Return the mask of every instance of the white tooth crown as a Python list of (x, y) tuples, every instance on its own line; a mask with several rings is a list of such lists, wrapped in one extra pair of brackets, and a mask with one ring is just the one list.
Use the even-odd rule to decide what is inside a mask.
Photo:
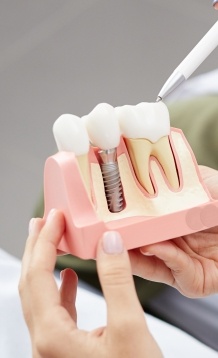
[(74, 152), (76, 156), (80, 156), (89, 153), (89, 140), (87, 131), (83, 122), (80, 118), (74, 115), (70, 114), (63, 114), (56, 120), (53, 126), (53, 132), (57, 146), (59, 151), (65, 151)]
[(159, 161), (171, 187), (176, 191), (179, 187), (179, 182), (173, 154), (170, 145), (168, 136), (170, 133), (170, 119), (168, 110), (166, 106), (163, 102), (149, 103), (142, 102), (135, 106), (126, 105), (122, 107), (117, 107), (115, 111), (119, 122), (122, 134), (125, 138), (125, 142), (138, 180), (148, 193), (152, 195), (155, 193), (153, 183), (151, 180), (149, 162), (151, 155)]
[(105, 103), (101, 103), (94, 108), (86, 117), (86, 126), (89, 136), (91, 142), (96, 146), (104, 150), (115, 148), (119, 145), (120, 141), (120, 130), (118, 121), (115, 112), (114, 108), (110, 105)]
[(56, 120), (53, 126), (53, 132), (58, 149), (61, 151), (73, 152), (77, 158), (78, 166), (86, 188), (90, 201), (92, 197), (91, 192), (90, 170), (89, 165), (88, 154), (90, 146), (88, 134), (85, 126), (83, 121), (78, 117), (74, 115), (70, 114), (63, 114)]
[(124, 137), (136, 139), (140, 138), (144, 138), (148, 140), (153, 143), (157, 142), (160, 138), (169, 135), (170, 131), (170, 119), (168, 110), (166, 106), (163, 102), (159, 102), (151, 103), (142, 102), (135, 106), (126, 105), (121, 107), (117, 107), (115, 110), (120, 126), (120, 129)]

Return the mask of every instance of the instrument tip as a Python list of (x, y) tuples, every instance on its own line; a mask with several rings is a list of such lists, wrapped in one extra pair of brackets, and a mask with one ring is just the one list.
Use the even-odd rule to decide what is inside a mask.
[(162, 101), (162, 99), (159, 95), (156, 100), (156, 102)]

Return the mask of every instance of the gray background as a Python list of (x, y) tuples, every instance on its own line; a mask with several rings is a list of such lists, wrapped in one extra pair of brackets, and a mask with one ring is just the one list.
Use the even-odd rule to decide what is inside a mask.
[[(154, 101), (164, 82), (178, 64), (216, 21), (218, 13), (211, 8), (212, 0), (164, 0), (160, 1), (148, 0), (80, 0), (76, 1), (44, 0), (0, 0), (0, 98), (1, 125), (0, 134), (0, 161), (1, 165), (0, 178), (1, 213), (0, 218), (0, 247), (21, 258), (27, 234), (28, 222), (32, 215), (38, 198), (41, 192), (45, 159), (56, 151), (52, 131), (52, 124), (61, 113), (71, 113), (81, 116), (88, 113), (100, 102), (107, 102), (113, 105), (135, 104), (141, 101)], [(218, 51), (216, 50), (205, 62), (196, 73), (202, 73), (217, 67)]]

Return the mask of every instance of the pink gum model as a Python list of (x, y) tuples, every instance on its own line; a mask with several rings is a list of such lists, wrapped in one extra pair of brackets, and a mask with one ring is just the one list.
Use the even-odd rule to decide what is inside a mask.
[[(96, 210), (96, 203), (94, 189), (92, 192), (94, 205), (90, 200), (88, 195), (78, 167), (77, 159), (73, 153), (67, 152), (60, 152), (48, 158), (45, 164), (44, 177), (45, 220), (51, 208), (57, 208), (63, 212), (66, 220), (66, 230), (58, 248), (66, 253), (70, 253), (84, 259), (96, 258), (96, 246), (99, 239), (105, 231), (112, 230), (118, 231), (124, 239), (125, 245), (128, 250), (149, 244), (166, 240), (203, 230), (218, 225), (218, 200), (213, 200), (207, 190), (202, 180), (194, 155), (183, 134), (179, 129), (171, 128), (171, 133), (180, 135), (192, 160), (196, 176), (198, 177), (199, 185), (204, 193), (205, 197), (204, 202), (199, 205), (193, 204), (189, 204), (187, 208), (177, 210), (159, 215), (128, 215), (128, 202), (126, 202), (126, 217), (119, 218), (119, 215), (115, 213), (111, 214), (114, 219), (106, 222), (101, 219)], [(189, 190), (183, 194), (182, 189), (184, 176), (190, 173), (183, 173), (180, 164), (180, 155), (170, 135), (170, 141), (175, 158), (178, 173), (180, 180), (180, 193), (179, 200), (188, 195), (195, 183), (191, 184)], [(131, 173), (138, 188), (147, 201), (155, 200), (150, 197), (142, 188), (136, 179), (128, 153), (123, 138), (118, 148), (118, 158), (123, 154), (126, 156)], [(90, 163), (97, 163), (94, 149), (90, 148), (89, 159)], [(173, 195), (177, 195), (178, 191), (174, 191)], [(158, 189), (155, 195), (158, 196)], [(193, 178), (189, 178), (190, 182)]]

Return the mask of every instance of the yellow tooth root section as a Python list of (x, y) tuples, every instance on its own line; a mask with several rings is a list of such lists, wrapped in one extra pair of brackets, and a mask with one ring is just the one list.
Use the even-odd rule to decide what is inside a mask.
[(179, 187), (179, 182), (178, 175), (172, 150), (170, 145), (168, 136), (164, 136), (166, 137), (163, 137), (155, 143), (153, 145), (152, 151), (152, 155), (157, 158), (157, 159), (161, 165), (166, 176), (169, 182), (169, 183), (174, 190), (177, 190)]
[(87, 154), (83, 154), (85, 155), (77, 156), (77, 159), (79, 167), (81, 174), (83, 180), (87, 191), (90, 199), (91, 201), (91, 185), (90, 170), (90, 166), (88, 156)]
[(152, 148), (152, 144), (150, 141), (143, 139), (135, 139), (125, 138), (125, 141), (135, 173), (137, 178), (139, 182), (145, 189), (149, 194), (153, 195), (154, 193), (154, 189), (150, 178), (149, 171), (149, 159), (151, 154)]
[(152, 154), (159, 162), (168, 180), (171, 187), (176, 191), (179, 187), (179, 181), (176, 167), (173, 154), (170, 145), (168, 136), (163, 137), (155, 143), (153, 143), (148, 140), (139, 138), (137, 139), (125, 138), (125, 142), (128, 150), (133, 167), (138, 180), (147, 192), (152, 195), (154, 194), (154, 189), (150, 178), (149, 169), (149, 159)]

